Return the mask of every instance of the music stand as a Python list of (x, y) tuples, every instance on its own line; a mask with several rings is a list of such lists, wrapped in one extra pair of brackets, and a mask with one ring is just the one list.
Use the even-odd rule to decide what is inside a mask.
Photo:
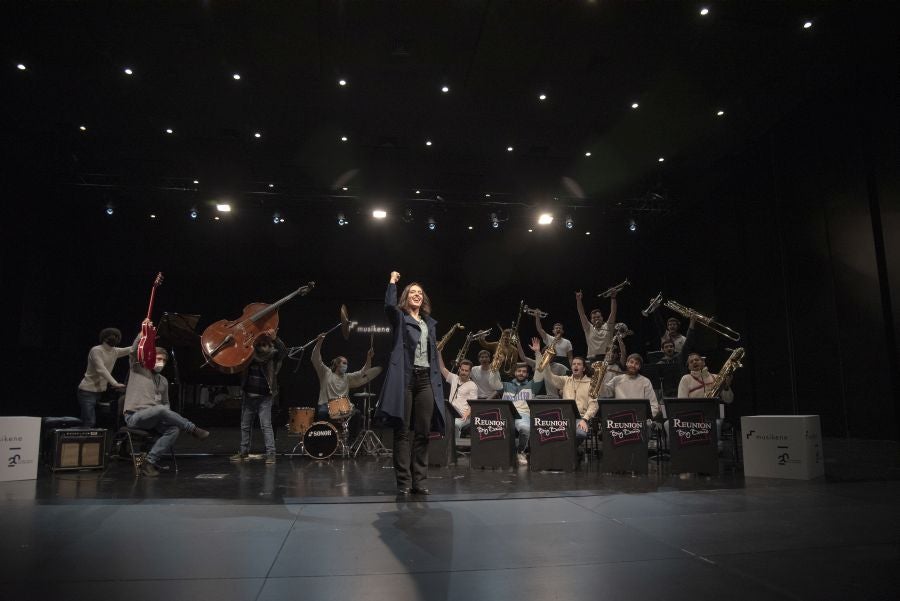
[(181, 383), (176, 351), (176, 346), (190, 347), (197, 344), (199, 336), (194, 332), (201, 315), (172, 313), (163, 313), (157, 328), (157, 333), (160, 345), (168, 349), (171, 355), (174, 373), (173, 381), (171, 384), (178, 387), (178, 403), (177, 411), (183, 411), (183, 397), (184, 391)]

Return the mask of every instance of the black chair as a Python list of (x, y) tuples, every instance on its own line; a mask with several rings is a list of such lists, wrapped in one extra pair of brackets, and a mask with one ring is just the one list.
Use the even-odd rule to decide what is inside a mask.
[[(118, 429), (112, 440), (113, 457), (122, 458), (126, 451), (133, 464), (135, 475), (139, 475), (141, 466), (146, 457), (147, 451), (160, 435), (159, 432), (129, 427), (124, 420), (124, 402), (120, 399), (120, 405), (123, 409), (118, 414), (117, 421)], [(170, 452), (173, 463), (173, 469), (177, 473), (179, 468), (173, 446)], [(135, 443), (139, 444), (140, 452), (135, 452)]]

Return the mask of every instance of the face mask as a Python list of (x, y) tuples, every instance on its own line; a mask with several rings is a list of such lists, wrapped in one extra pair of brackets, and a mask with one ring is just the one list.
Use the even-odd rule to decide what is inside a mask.
[(165, 366), (165, 362), (156, 362), (154, 366), (154, 370), (152, 370), (156, 373), (161, 373), (163, 370)]
[(348, 366), (346, 364), (342, 364), (337, 367), (337, 371), (338, 375), (342, 375), (346, 374)]

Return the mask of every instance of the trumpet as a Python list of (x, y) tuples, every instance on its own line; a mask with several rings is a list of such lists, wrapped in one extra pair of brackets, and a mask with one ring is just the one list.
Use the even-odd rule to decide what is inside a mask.
[(641, 313), (644, 317), (648, 317), (652, 313), (662, 304), (663, 300), (662, 296), (662, 292), (660, 291), (657, 296), (650, 300), (647, 308), (641, 311)]
[(543, 319), (548, 317), (548, 313), (540, 310), (536, 308), (531, 308), (527, 305), (524, 305), (523, 312), (526, 314)]
[(612, 287), (596, 296), (603, 298), (609, 298), (614, 294), (619, 292), (627, 286), (631, 285), (630, 280), (626, 278), (623, 282), (617, 285)]
[(684, 306), (677, 302), (672, 300), (668, 300), (663, 303), (666, 307), (683, 316), (694, 320), (720, 335), (731, 340), (736, 341), (740, 340), (740, 334), (729, 327), (716, 321), (712, 318), (704, 315), (691, 308)]

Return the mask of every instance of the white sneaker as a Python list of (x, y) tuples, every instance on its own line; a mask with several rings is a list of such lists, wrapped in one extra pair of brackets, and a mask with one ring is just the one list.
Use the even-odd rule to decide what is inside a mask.
[(520, 452), (516, 454), (518, 459), (518, 464), (523, 466), (528, 465), (528, 460), (525, 454)]

